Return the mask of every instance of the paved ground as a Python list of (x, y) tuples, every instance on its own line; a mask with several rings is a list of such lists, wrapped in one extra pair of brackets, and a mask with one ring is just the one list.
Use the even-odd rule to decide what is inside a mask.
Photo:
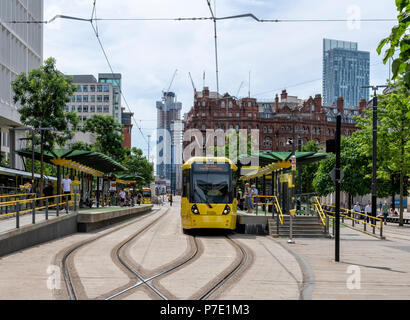
[[(312, 299), (410, 299), (410, 228), (401, 228), (400, 232), (408, 235), (398, 239), (391, 232), (398, 230), (397, 225), (386, 228), (386, 240), (380, 240), (347, 227), (341, 228), (340, 255), (340, 262), (336, 263), (334, 259), (334, 240), (328, 239), (296, 239), (296, 244), (288, 244), (286, 239), (277, 240), (305, 259), (311, 269), (314, 280)], [(351, 276), (356, 276), (355, 280)]]

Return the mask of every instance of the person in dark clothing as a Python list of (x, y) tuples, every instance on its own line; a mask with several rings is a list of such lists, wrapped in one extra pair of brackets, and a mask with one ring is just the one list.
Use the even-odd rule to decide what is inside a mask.
[[(47, 185), (43, 190), (44, 195), (45, 197), (49, 197), (53, 196), (54, 192), (53, 191), (53, 186), (51, 181), (48, 181)], [(48, 202), (51, 203), (55, 202), (54, 201), (54, 198), (48, 198)]]

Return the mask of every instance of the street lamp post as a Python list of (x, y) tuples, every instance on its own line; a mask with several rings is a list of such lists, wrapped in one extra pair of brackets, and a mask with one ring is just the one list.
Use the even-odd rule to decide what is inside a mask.
[(377, 89), (382, 88), (388, 87), (385, 85), (381, 85), (377, 86), (365, 86), (361, 88), (369, 88), (374, 91), (373, 102), (373, 118), (372, 139), (373, 137), (372, 146), (372, 203), (371, 207), (372, 211), (372, 216), (375, 217), (377, 216), (377, 187), (376, 183), (377, 173), (377, 102), (378, 104), (377, 97)]

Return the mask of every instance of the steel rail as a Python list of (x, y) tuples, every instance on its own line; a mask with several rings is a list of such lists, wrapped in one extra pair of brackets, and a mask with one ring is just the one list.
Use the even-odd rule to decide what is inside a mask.
[[(68, 250), (64, 255), (62, 259), (62, 267), (63, 275), (66, 285), (70, 300), (77, 300), (77, 295), (76, 297), (74, 286), (71, 280), (69, 272), (67, 268), (67, 260), (70, 255), (75, 251), (80, 248), (94, 241), (111, 234), (124, 228), (134, 223), (143, 221), (152, 215), (146, 215), (136, 218), (141, 218), (136, 221), (135, 220), (125, 224), (125, 225), (118, 227), (108, 232), (101, 235), (88, 240), (84, 241)], [(168, 209), (152, 222), (137, 232), (141, 232), (148, 228), (167, 213), (169, 209)]]

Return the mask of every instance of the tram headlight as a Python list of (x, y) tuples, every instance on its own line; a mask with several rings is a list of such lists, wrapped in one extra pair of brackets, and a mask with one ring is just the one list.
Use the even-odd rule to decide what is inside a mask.
[(231, 210), (229, 206), (227, 204), (224, 209), (222, 214), (225, 215), (229, 214)]
[(195, 203), (191, 208), (191, 212), (194, 214), (199, 214), (199, 211)]

